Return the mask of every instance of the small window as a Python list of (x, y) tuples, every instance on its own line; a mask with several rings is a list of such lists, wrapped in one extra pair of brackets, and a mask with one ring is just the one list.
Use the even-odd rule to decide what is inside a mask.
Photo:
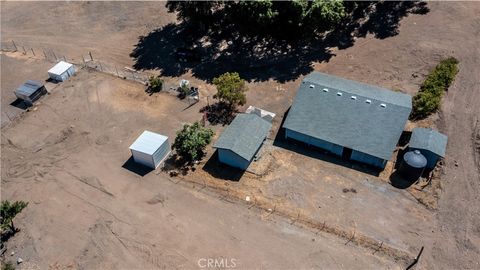
[(357, 100), (357, 97), (355, 96), (351, 96), (352, 101), (353, 100)]
[(365, 102), (368, 104), (371, 104), (371, 100), (367, 99)]
[(323, 88), (323, 92), (329, 92), (329, 89), (325, 88)]
[(310, 83), (310, 88), (315, 88), (315, 85), (311, 84)]
[(341, 92), (337, 92), (337, 96), (342, 96), (343, 94)]
[(379, 105), (383, 108), (386, 108), (386, 104), (384, 103), (383, 103)]

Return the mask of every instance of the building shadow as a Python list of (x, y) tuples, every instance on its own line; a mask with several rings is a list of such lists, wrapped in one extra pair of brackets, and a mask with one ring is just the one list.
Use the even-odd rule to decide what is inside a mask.
[[(299, 37), (291, 38), (279, 37), (272, 33), (259, 34), (247, 29), (255, 29), (255, 25), (245, 26), (240, 26), (238, 21), (228, 20), (230, 14), (223, 14), (218, 17), (227, 19), (220, 19), (207, 31), (201, 31), (185, 21), (178, 23), (170, 23), (141, 37), (130, 55), (134, 61), (133, 67), (140, 70), (160, 70), (160, 75), (178, 77), (190, 71), (194, 77), (210, 82), (214, 78), (226, 72), (238, 72), (240, 76), (248, 81), (266, 81), (272, 79), (282, 83), (288, 81), (294, 80), (313, 71), (313, 62), (327, 62), (333, 57), (332, 48), (344, 49), (353, 46), (357, 37), (365, 37), (368, 33), (377, 38), (387, 38), (398, 34), (399, 21), (410, 14), (425, 14), (429, 11), (425, 2), (416, 2), (384, 1), (382, 2), (357, 2), (347, 5), (349, 16), (335, 29), (327, 34), (310, 37)], [(198, 52), (199, 58), (192, 61), (179, 61), (176, 52), (184, 47)]]
[(283, 127), (284, 122), (287, 116), (290, 108), (284, 113), (282, 120), (275, 137), (273, 143), (274, 146), (281, 148), (306, 156), (324, 161), (355, 170), (378, 177), (383, 170), (369, 165), (354, 161), (350, 160), (345, 160), (340, 157), (333, 154), (325, 150), (312, 145), (309, 145), (305, 143), (291, 139), (285, 139), (285, 131)]
[(122, 165), (122, 168), (126, 169), (142, 177), (154, 170), (153, 169), (144, 165), (140, 164), (135, 162), (132, 156)]
[(219, 179), (238, 182), (241, 179), (245, 172), (244, 170), (239, 169), (229, 166), (218, 161), (218, 152), (216, 149), (214, 153), (210, 158), (203, 167), (202, 169), (213, 177)]
[(389, 178), (391, 185), (399, 189), (405, 189), (409, 187), (414, 184), (417, 180), (409, 180), (404, 178), (400, 173), (398, 169), (391, 174)]
[(23, 100), (18, 98), (16, 100), (11, 103), (10, 104), (10, 105), (22, 110), (25, 110), (32, 106), (28, 104)]

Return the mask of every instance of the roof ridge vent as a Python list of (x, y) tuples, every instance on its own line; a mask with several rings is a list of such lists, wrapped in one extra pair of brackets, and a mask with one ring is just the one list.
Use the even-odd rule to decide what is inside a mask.
[(343, 94), (341, 92), (337, 92), (337, 96), (342, 96)]
[(382, 103), (381, 102), (380, 107), (385, 108), (386, 108), (386, 104), (384, 103)]
[(372, 101), (370, 99), (366, 99), (365, 101), (367, 104), (371, 104)]
[(353, 100), (357, 100), (357, 97), (352, 95), (351, 98)]
[(309, 87), (311, 88), (315, 88), (315, 85), (311, 84), (310, 85)]
[(325, 88), (323, 88), (323, 92), (329, 92), (329, 89)]

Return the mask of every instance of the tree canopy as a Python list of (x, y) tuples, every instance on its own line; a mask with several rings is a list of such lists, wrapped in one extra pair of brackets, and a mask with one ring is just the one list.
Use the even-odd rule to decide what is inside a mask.
[(254, 34), (258, 33), (285, 36), (310, 35), (332, 29), (337, 24), (346, 16), (345, 6), (343, 1), (339, 0), (315, 0), (311, 1), (305, 0), (281, 1), (264, 0), (259, 0), (255, 1), (167, 1), (166, 5), (170, 12), (177, 12), (177, 17), (182, 20), (189, 22), (194, 22), (209, 26), (216, 24), (224, 26), (230, 23), (236, 26), (240, 30)]
[(16, 231), (13, 222), (14, 217), (22, 211), (28, 204), (27, 202), (21, 201), (16, 201), (12, 203), (10, 201), (6, 200), (1, 202), (0, 213), (1, 223), (1, 227), (2, 231), (8, 230), (9, 229), (14, 232)]
[(214, 133), (211, 129), (202, 127), (199, 122), (196, 122), (192, 124), (185, 124), (182, 129), (178, 131), (174, 143), (172, 147), (176, 150), (177, 154), (183, 158), (188, 161), (192, 161), (199, 160), (203, 156), (205, 147), (210, 143)]
[(245, 84), (245, 80), (241, 79), (239, 74), (235, 72), (227, 72), (222, 75), (213, 79), (213, 84), (217, 87), (217, 92), (213, 98), (218, 98), (221, 102), (225, 102), (233, 108), (238, 105), (244, 105), (246, 102), (246, 97), (245, 92), (248, 90)]

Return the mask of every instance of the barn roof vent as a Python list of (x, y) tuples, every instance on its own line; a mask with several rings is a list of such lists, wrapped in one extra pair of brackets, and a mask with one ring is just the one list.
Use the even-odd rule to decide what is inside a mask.
[(329, 92), (329, 89), (325, 88), (323, 88), (323, 92)]
[(367, 104), (371, 104), (371, 101), (372, 100), (368, 99), (365, 101)]
[(383, 103), (379, 105), (383, 108), (386, 108), (386, 104), (384, 103)]
[(342, 96), (343, 94), (341, 92), (337, 92), (337, 96)]
[(311, 84), (310, 85), (309, 87), (311, 88), (315, 88), (315, 85)]
[(352, 101), (353, 100), (357, 100), (357, 97), (355, 96), (351, 96)]

